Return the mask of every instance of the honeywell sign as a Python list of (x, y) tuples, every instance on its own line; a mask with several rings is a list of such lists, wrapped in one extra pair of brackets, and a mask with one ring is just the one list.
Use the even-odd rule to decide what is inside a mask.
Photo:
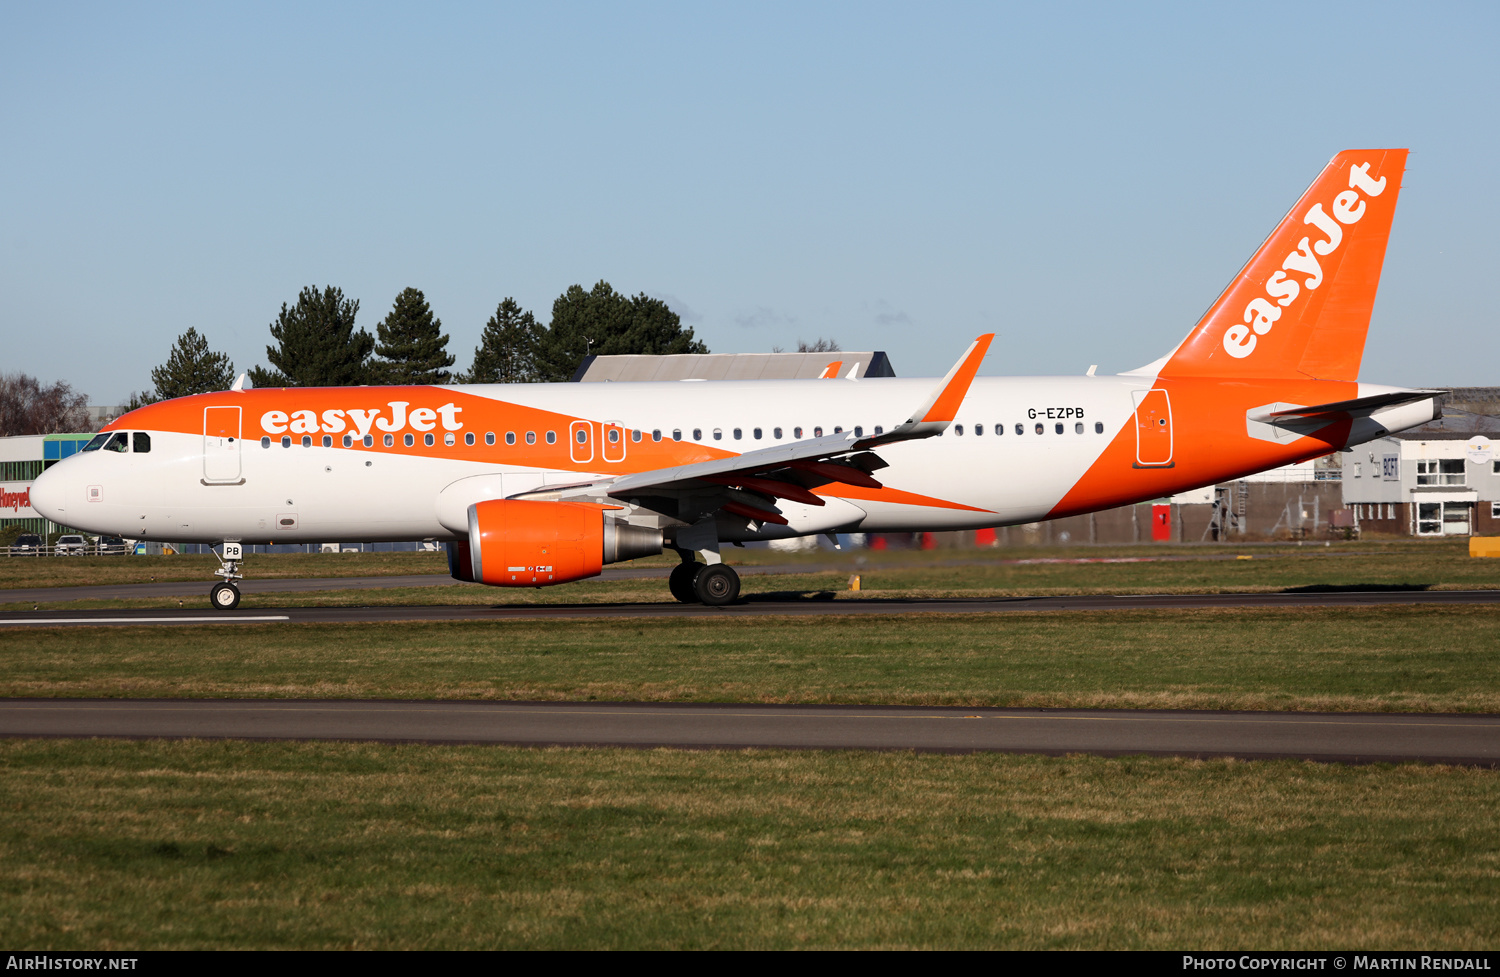
[(0, 518), (39, 518), (39, 514), (31, 507), (30, 492), (30, 483), (0, 483)]

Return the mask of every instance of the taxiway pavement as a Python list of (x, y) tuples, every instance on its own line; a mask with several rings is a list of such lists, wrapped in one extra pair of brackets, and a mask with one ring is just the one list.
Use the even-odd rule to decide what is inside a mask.
[(336, 700), (107, 700), (0, 699), (0, 737), (221, 738), (268, 740), (324, 740), (611, 747), (846, 749), (1123, 755), (1134, 754), (1258, 758), (1287, 757), (1340, 762), (1411, 761), (1500, 766), (1500, 715), (1450, 715), (928, 708), (922, 707), (611, 703), (524, 703)]
[(1450, 606), (1500, 606), (1500, 590), (1452, 591), (1311, 589), (1251, 594), (1109, 595), (985, 598), (893, 599), (856, 597), (835, 599), (835, 594), (754, 594), (729, 607), (672, 603), (526, 604), (279, 607), (272, 605), (215, 613), (206, 604), (178, 609), (28, 610), (0, 612), (0, 627), (219, 624), (283, 622), (298, 623), (440, 622), (578, 618), (738, 618), (775, 615), (822, 616), (1107, 611), (1146, 609), (1253, 609), (1427, 605)]

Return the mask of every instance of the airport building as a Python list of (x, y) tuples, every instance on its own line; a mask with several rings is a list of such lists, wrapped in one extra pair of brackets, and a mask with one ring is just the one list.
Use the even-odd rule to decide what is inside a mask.
[(42, 517), (30, 504), (30, 485), (45, 469), (76, 452), (94, 436), (92, 432), (0, 438), (0, 530), (19, 525), (24, 531), (43, 535), (70, 530)]

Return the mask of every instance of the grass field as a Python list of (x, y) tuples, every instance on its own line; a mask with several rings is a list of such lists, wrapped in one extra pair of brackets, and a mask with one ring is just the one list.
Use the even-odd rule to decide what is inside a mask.
[(1500, 712), (1500, 608), (1391, 607), (1374, 609), (1323, 609), (1034, 613), (837, 618), (759, 617), (735, 621), (658, 619), (510, 621), (439, 624), (265, 624), (236, 627), (12, 629), (0, 632), (0, 696), (202, 696), (894, 703), (1015, 706), (1389, 711)]
[(721, 947), (1490, 948), (1500, 939), (1500, 774), (1434, 766), (1354, 767), (1302, 763), (795, 752), (696, 752), (188, 742), (0, 741), (0, 941), (12, 946), (103, 949), (138, 947), (577, 948)]
[[(829, 593), (840, 599), (1130, 593), (1267, 592), (1302, 589), (1491, 589), (1500, 587), (1500, 560), (1471, 559), (1461, 542), (1340, 543), (1338, 547), (1259, 546), (1240, 554), (1215, 547), (1094, 547), (791, 554), (762, 550), (730, 551), (727, 557), (745, 567), (774, 565), (798, 572), (744, 575), (743, 592), (748, 598)], [(336, 574), (373, 576), (446, 572), (433, 554), (281, 555), (254, 558), (245, 568), (252, 579), (328, 577), (328, 591), (245, 595), (245, 608), (363, 604), (537, 604), (671, 601), (663, 579), (592, 580), (541, 589), (492, 588), (476, 585), (358, 590), (338, 587)], [(47, 608), (177, 607), (179, 599), (207, 602), (211, 557), (0, 560), (0, 589), (143, 581), (141, 575), (200, 583), (203, 594), (104, 601), (68, 600), (45, 602)], [(627, 565), (669, 567), (674, 559), (657, 557)], [(849, 576), (859, 574), (861, 591), (849, 590)]]

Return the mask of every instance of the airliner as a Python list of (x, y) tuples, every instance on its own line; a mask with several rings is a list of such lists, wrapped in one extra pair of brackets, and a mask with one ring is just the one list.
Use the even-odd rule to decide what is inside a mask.
[(726, 606), (739, 598), (739, 577), (720, 557), (722, 545), (823, 534), (976, 529), (1040, 521), (1153, 499), (1312, 458), (1426, 422), (1438, 415), (1437, 391), (1364, 384), (1357, 377), (1408, 150), (1348, 150), (1335, 156), (1177, 348), (1148, 365), (1115, 376), (976, 377), (993, 335), (977, 337), (942, 380), (843, 377), (835, 367), (816, 380), (234, 389), (154, 403), (123, 415), (35, 481), (32, 504), (52, 521), (90, 532), (146, 540), (223, 544), (210, 604), (228, 610), (239, 604), (245, 542), (442, 541), (454, 578), (501, 587), (541, 587), (589, 578), (611, 563), (675, 550), (668, 588), (677, 600)]

